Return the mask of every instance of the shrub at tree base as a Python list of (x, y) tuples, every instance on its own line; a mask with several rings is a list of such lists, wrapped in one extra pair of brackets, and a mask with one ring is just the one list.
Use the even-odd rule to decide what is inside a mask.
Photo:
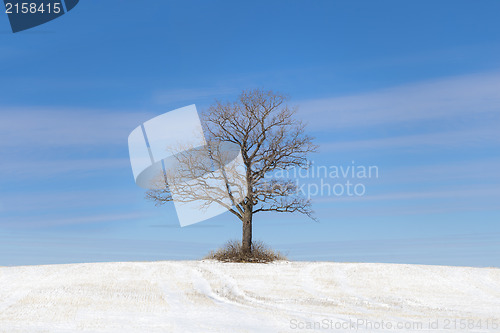
[(288, 260), (282, 253), (271, 249), (263, 243), (259, 241), (252, 243), (252, 252), (246, 252), (242, 251), (242, 245), (240, 241), (233, 240), (227, 242), (223, 247), (215, 251), (211, 251), (204, 259), (212, 259), (224, 262), (233, 262), (256, 263), (266, 263), (281, 260)]

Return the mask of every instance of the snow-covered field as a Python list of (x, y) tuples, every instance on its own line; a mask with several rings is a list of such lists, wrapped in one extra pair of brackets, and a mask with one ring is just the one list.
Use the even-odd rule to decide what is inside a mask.
[(101, 263), (18, 267), (0, 267), (0, 332), (205, 332), (301, 332), (324, 331), (336, 332), (375, 331), (454, 332), (458, 331), (481, 332), (500, 332), (500, 269), (387, 264), (311, 262), (285, 262), (270, 264), (225, 264), (209, 261)]

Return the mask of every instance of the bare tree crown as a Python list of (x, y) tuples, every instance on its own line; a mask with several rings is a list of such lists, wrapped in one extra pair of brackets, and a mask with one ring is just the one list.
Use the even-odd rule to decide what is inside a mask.
[[(234, 214), (243, 221), (249, 217), (244, 214), (252, 214), (265, 211), (286, 212), (297, 212), (305, 214), (312, 218), (312, 211), (310, 201), (298, 193), (296, 183), (291, 179), (278, 179), (265, 177), (276, 171), (296, 167), (306, 167), (308, 154), (316, 151), (317, 146), (313, 144), (313, 138), (305, 133), (305, 125), (299, 120), (295, 118), (296, 109), (287, 105), (288, 96), (271, 91), (257, 89), (243, 91), (235, 102), (225, 102), (217, 101), (201, 116), (207, 141), (213, 143), (222, 143), (227, 142), (237, 145), (240, 149), (246, 171), (246, 198), (229, 209)], [(159, 204), (172, 200), (168, 188), (164, 190), (152, 190), (147, 193), (147, 197)]]

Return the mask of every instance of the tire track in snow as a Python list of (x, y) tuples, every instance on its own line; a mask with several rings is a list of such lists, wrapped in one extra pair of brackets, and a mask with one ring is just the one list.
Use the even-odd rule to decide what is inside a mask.
[[(198, 272), (205, 281), (203, 285), (204, 290), (214, 298), (221, 302), (250, 309), (258, 309), (266, 311), (272, 311), (275, 316), (280, 316), (286, 319), (292, 317), (299, 320), (306, 321), (310, 320), (310, 315), (321, 316), (326, 314), (300, 311), (289, 307), (274, 303), (270, 303), (251, 296), (246, 293), (240, 288), (235, 280), (230, 276), (215, 268), (214, 265), (207, 264), (209, 265), (200, 264)], [(222, 286), (222, 290), (218, 292), (214, 291), (209, 281), (206, 276), (208, 272), (208, 275), (213, 275)]]

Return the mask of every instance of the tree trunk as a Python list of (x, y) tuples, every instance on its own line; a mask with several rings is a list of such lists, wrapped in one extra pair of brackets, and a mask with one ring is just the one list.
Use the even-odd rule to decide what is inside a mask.
[(242, 252), (245, 253), (251, 253), (252, 247), (252, 213), (253, 207), (249, 206), (245, 207), (243, 223), (242, 248)]

